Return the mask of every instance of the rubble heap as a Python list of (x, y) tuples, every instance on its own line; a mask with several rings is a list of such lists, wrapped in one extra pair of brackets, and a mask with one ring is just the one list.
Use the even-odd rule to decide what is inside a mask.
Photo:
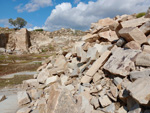
[(75, 43), (75, 45), (71, 52), (61, 54), (56, 57), (51, 57), (45, 61), (41, 67), (39, 67), (38, 71), (39, 73), (34, 76), (34, 79), (26, 80), (23, 83), (25, 90), (18, 93), (18, 101), (20, 106), (23, 106), (17, 113), (84, 113), (150, 113), (150, 69), (150, 18), (136, 18), (135, 15), (124, 15), (122, 16), (118, 16), (113, 19), (107, 18), (99, 20), (97, 23), (92, 23), (91, 28), (88, 32), (88, 34), (82, 37), (81, 41)]

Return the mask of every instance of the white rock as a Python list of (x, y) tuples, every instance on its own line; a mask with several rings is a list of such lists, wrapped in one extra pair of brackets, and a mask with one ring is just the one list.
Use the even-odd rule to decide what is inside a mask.
[(18, 103), (20, 105), (24, 105), (30, 102), (29, 96), (28, 95), (26, 91), (21, 91), (17, 93)]
[(57, 81), (58, 80), (58, 76), (53, 76), (48, 78), (47, 79), (45, 85), (49, 85)]
[(99, 96), (99, 101), (103, 108), (104, 107), (105, 107), (111, 104), (112, 103), (110, 99), (109, 99), (107, 95), (104, 96), (100, 97)]

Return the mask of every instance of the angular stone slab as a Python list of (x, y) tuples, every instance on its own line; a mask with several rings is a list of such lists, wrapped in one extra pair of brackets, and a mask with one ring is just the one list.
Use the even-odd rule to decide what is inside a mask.
[(139, 29), (136, 27), (126, 27), (128, 28), (124, 28), (119, 31), (120, 37), (121, 35), (124, 39), (125, 38), (126, 41), (130, 42), (131, 41), (135, 41), (140, 44), (142, 44), (146, 42), (147, 42), (147, 38), (145, 34)]
[(94, 76), (94, 75), (98, 70), (105, 62), (107, 58), (108, 58), (111, 53), (111, 52), (107, 50), (107, 51), (103, 53), (101, 57), (95, 61), (91, 67), (86, 73), (86, 75), (90, 76), (90, 77)]
[(134, 57), (140, 52), (136, 50), (130, 50), (132, 49), (125, 50), (121, 48), (117, 48), (113, 53), (113, 54), (108, 60), (105, 64), (104, 67), (104, 69), (108, 71), (113, 74), (118, 75), (120, 75), (124, 77), (128, 75), (131, 69), (134, 68), (134, 62), (133, 64)]
[(145, 78), (140, 78), (138, 79), (127, 87), (127, 89), (130, 93), (130, 94), (135, 100), (139, 102), (139, 104), (142, 104), (147, 105), (149, 103), (150, 99), (150, 77), (143, 77)]

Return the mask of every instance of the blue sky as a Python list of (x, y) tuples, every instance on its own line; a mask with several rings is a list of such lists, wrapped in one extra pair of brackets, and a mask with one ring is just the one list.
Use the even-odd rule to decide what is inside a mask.
[(124, 0), (126, 1), (120, 0), (0, 0), (0, 27), (11, 27), (8, 22), (8, 19), (11, 18), (15, 19), (18, 17), (24, 18), (28, 23), (26, 27), (30, 30), (40, 28), (51, 31), (57, 30), (63, 28), (70, 28), (82, 30), (86, 30), (89, 29), (91, 23), (94, 22), (98, 21), (99, 19), (109, 17), (113, 17), (117, 15), (127, 14), (131, 14), (146, 11), (150, 5), (150, 0)]

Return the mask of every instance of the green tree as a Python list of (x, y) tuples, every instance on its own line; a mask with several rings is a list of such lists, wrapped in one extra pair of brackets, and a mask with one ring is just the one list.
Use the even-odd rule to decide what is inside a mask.
[(20, 29), (24, 27), (25, 25), (26, 27), (27, 21), (26, 22), (23, 18), (17, 17), (16, 21), (15, 19), (14, 21), (11, 17), (9, 20), (9, 23), (15, 27), (16, 28)]

